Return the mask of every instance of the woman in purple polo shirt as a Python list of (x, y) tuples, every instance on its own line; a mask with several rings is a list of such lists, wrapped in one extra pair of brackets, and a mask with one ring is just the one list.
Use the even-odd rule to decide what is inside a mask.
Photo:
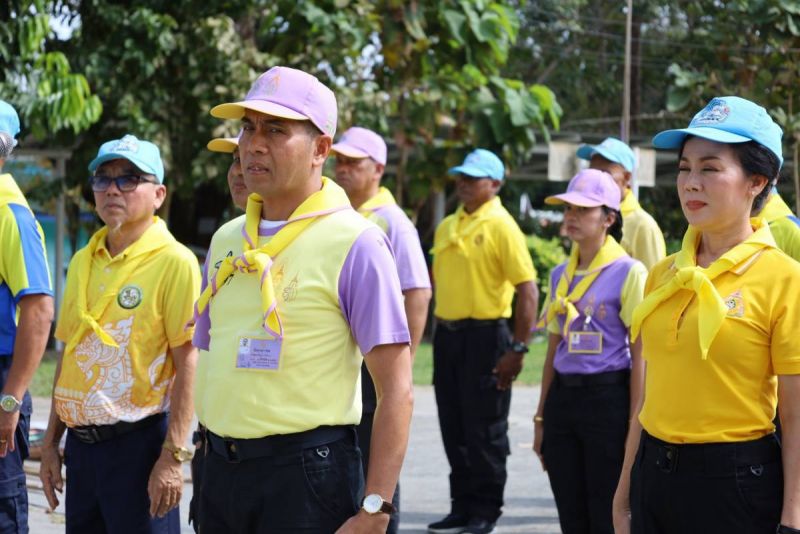
[(611, 507), (617, 479), (621, 471), (630, 411), (642, 389), (641, 347), (630, 343), (629, 331), (633, 310), (641, 300), (648, 271), (642, 264), (628, 256), (616, 240), (621, 235), (620, 195), (611, 175), (598, 170), (589, 169), (579, 172), (570, 182), (566, 193), (546, 198), (546, 204), (564, 204), (564, 227), (573, 244), (569, 260), (553, 269), (550, 275), (549, 292), (540, 324), (547, 325), (549, 341), (542, 379), (540, 400), (534, 419), (534, 449), (549, 477), (564, 534), (613, 533)]

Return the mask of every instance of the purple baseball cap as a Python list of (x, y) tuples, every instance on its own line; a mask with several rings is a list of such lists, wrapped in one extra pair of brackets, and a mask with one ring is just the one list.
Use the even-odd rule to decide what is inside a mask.
[(264, 73), (255, 81), (243, 101), (218, 105), (210, 111), (212, 116), (225, 119), (241, 119), (247, 109), (273, 116), (293, 120), (310, 120), (322, 133), (334, 137), (337, 121), (337, 105), (334, 93), (314, 76), (300, 70), (287, 67), (278, 66), (270, 69)]
[(235, 137), (217, 138), (213, 139), (207, 143), (207, 148), (211, 151), (225, 153), (233, 153), (238, 147), (241, 130), (240, 130), (239, 134)]
[(352, 127), (345, 131), (337, 143), (332, 146), (331, 150), (344, 156), (357, 159), (362, 159), (368, 157), (381, 164), (386, 165), (387, 157), (387, 147), (385, 142), (381, 136), (374, 132), (368, 129), (360, 127)]
[(570, 180), (566, 193), (550, 196), (545, 199), (545, 204), (554, 205), (567, 203), (582, 207), (590, 207), (605, 206), (618, 211), (620, 207), (620, 190), (611, 175), (603, 171), (592, 169), (583, 169)]

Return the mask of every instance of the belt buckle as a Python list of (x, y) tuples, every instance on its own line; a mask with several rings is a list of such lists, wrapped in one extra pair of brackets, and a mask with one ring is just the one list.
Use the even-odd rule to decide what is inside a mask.
[(677, 447), (672, 445), (662, 445), (659, 447), (660, 453), (657, 463), (660, 470), (665, 473), (674, 473), (677, 469), (679, 455), (679, 451)]
[(239, 455), (238, 447), (235, 440), (229, 439), (224, 439), (225, 455), (228, 463), (233, 463), (237, 464), (241, 462)]

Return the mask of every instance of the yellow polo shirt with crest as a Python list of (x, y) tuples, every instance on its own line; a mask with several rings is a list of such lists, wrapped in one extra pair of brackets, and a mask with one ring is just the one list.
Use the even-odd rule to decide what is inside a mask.
[(492, 319), (511, 316), (511, 305), (516, 284), (536, 280), (536, 274), (524, 235), (512, 217), (503, 207), (499, 198), (495, 197), (470, 214), (460, 205), (455, 213), (445, 218), (436, 230), (433, 249), (433, 273), (435, 293), (435, 316), (443, 320), (478, 319)]
[[(727, 442), (753, 440), (775, 431), (773, 423), (777, 402), (777, 375), (800, 374), (800, 308), (797, 297), (800, 293), (800, 265), (777, 248), (768, 227), (764, 226), (749, 238), (762, 240), (772, 245), (711, 281), (729, 310), (709, 350), (707, 360), (702, 359), (699, 347), (698, 303), (694, 293), (683, 288), (658, 306), (642, 323), (641, 336), (647, 368), (644, 406), (639, 417), (644, 429), (656, 438), (673, 443)], [(666, 283), (676, 273), (672, 255), (656, 265), (651, 271), (645, 289), (645, 296)]]
[[(263, 317), (258, 275), (236, 273), (221, 283), (220, 290), (209, 303), (208, 351), (201, 351), (195, 386), (195, 405), (199, 420), (212, 432), (219, 435), (243, 439), (302, 432), (321, 426), (359, 424), (361, 416), (360, 370), (363, 357), (340, 305), (339, 294), (339, 277), (351, 248), (363, 232), (376, 226), (351, 208), (329, 214), (312, 223), (276, 256), (270, 269), (283, 335), (279, 357), (271, 368), (244, 368), (237, 365), (237, 356), (244, 342), (270, 339), (262, 325)], [(243, 227), (246, 215), (224, 224), (214, 235), (209, 250), (209, 281), (214, 278), (214, 265), (229, 255), (237, 256), (243, 253)], [(258, 246), (263, 246), (272, 237), (260, 236)], [(327, 180), (325, 187), (339, 188)]]
[[(169, 409), (169, 392), (175, 370), (170, 351), (192, 340), (193, 330), (185, 327), (192, 317), (194, 302), (199, 294), (200, 272), (197, 260), (193, 253), (174, 239), (161, 219), (155, 217), (154, 222), (136, 242), (114, 257), (110, 255), (105, 242), (106, 226), (93, 236), (88, 246), (78, 251), (70, 262), (63, 299), (55, 334), (62, 342), (69, 343), (82, 326), (81, 314), (77, 307), (78, 293), (84, 290), (89, 311), (102, 298), (109, 297), (108, 304), (95, 320), (115, 340), (117, 347), (106, 345), (91, 328), (77, 340), (76, 347), (63, 355), (60, 374), (54, 391), (55, 407), (60, 418), (67, 426), (106, 425), (122, 421), (133, 422)], [(126, 276), (119, 276), (135, 261), (136, 267)]]
[(768, 222), (771, 231), (779, 248), (795, 260), (800, 261), (800, 220), (794, 214), (789, 207), (777, 193), (772, 193), (762, 209), (758, 216), (764, 218)]

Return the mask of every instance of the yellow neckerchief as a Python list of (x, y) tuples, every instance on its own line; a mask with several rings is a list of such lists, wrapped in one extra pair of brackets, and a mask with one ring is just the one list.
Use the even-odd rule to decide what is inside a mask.
[(324, 176), (321, 189), (310, 196), (293, 212), (285, 224), (265, 245), (258, 247), (258, 232), (261, 219), (263, 199), (255, 193), (249, 194), (244, 224), (242, 231), (244, 239), (243, 252), (239, 257), (226, 257), (198, 299), (195, 309), (195, 319), (204, 312), (211, 300), (221, 288), (227, 278), (237, 272), (245, 274), (252, 273), (258, 274), (263, 315), (263, 328), (275, 338), (282, 338), (283, 329), (278, 312), (270, 269), (274, 258), (319, 217), (335, 212), (351, 208), (349, 201), (343, 189)]
[(369, 215), (369, 213), (383, 207), (397, 204), (391, 192), (386, 187), (380, 187), (378, 193), (360, 206), (357, 211), (363, 215)]
[(793, 216), (794, 214), (778, 193), (772, 193), (759, 214), (757, 216), (764, 219), (769, 223), (782, 218)]
[(681, 250), (676, 254), (673, 266), (674, 273), (667, 283), (656, 289), (645, 298), (634, 310), (631, 327), (632, 342), (638, 337), (643, 321), (660, 305), (681, 289), (693, 291), (698, 299), (698, 321), (699, 339), (702, 359), (707, 360), (709, 349), (727, 314), (728, 309), (712, 282), (715, 278), (743, 264), (751, 261), (766, 248), (776, 248), (776, 244), (770, 232), (766, 221), (760, 218), (754, 218), (750, 220), (754, 231), (746, 240), (732, 248), (706, 268), (697, 266), (696, 253), (702, 234), (690, 225), (684, 237)]
[[(476, 211), (471, 214), (466, 213), (463, 205), (459, 205), (455, 213), (454, 220), (449, 226), (449, 230), (448, 235), (444, 236), (430, 251), (434, 255), (452, 246), (456, 246), (462, 255), (469, 256), (464, 242), (486, 219), (499, 214), (506, 213), (499, 198), (495, 197), (481, 206)], [(462, 219), (464, 219), (466, 224), (461, 225)]]
[(562, 330), (562, 335), (566, 338), (571, 323), (580, 315), (575, 305), (584, 295), (604, 268), (620, 258), (628, 255), (612, 236), (606, 236), (606, 240), (591, 262), (583, 277), (570, 292), (569, 287), (576, 273), (579, 259), (579, 250), (577, 246), (573, 245), (567, 265), (562, 273), (547, 309), (543, 310), (542, 317), (537, 326), (540, 328), (551, 322), (558, 315), (567, 315)]
[(0, 206), (3, 206), (12, 203), (28, 206), (27, 202), (22, 192), (19, 188), (18, 185), (10, 174), (2, 174), (0, 177)]
[(174, 238), (168, 230), (163, 220), (154, 215), (152, 224), (138, 239), (123, 252), (124, 260), (113, 279), (89, 310), (87, 296), (89, 285), (89, 279), (93, 261), (98, 249), (106, 246), (108, 227), (104, 227), (93, 235), (86, 247), (86, 253), (79, 257), (80, 263), (73, 267), (77, 275), (77, 290), (76, 311), (81, 321), (79, 327), (71, 335), (64, 350), (64, 354), (70, 354), (88, 331), (92, 329), (103, 344), (118, 348), (116, 341), (97, 322), (139, 265), (150, 256), (152, 252), (175, 242)]
[(620, 211), (623, 217), (626, 217), (631, 214), (641, 209), (641, 206), (637, 199), (630, 189), (626, 189), (625, 194), (620, 204)]

